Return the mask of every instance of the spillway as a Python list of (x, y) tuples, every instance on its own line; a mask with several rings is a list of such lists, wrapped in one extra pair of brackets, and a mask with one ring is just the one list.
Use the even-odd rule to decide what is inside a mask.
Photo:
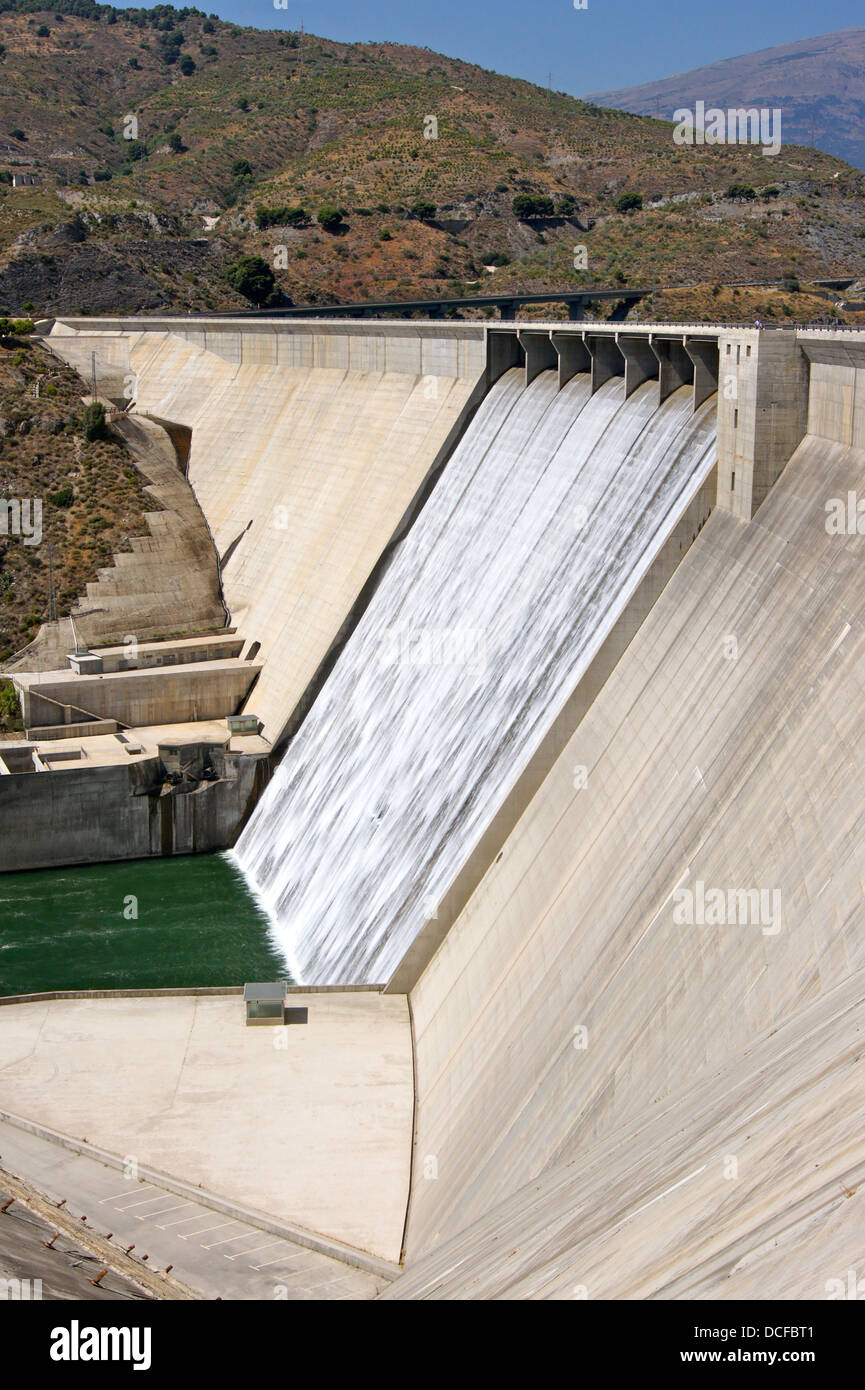
[(236, 848), (237, 859), (271, 914), (278, 943), (300, 977), (308, 983), (382, 982), (392, 976), (580, 680), (715, 461), (715, 401), (706, 401), (695, 413), (691, 391), (681, 387), (659, 406), (657, 383), (646, 382), (623, 402), (621, 379), (610, 380), (592, 395), (588, 375), (578, 373), (560, 391), (555, 373), (543, 372), (527, 387), (523, 370), (511, 369), (489, 391), (290, 746)]

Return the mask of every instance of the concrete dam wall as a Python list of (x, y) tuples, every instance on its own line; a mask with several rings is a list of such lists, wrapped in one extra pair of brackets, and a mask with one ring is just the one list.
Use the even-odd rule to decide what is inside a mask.
[[(811, 376), (808, 435), (750, 522), (717, 508), (410, 996), (416, 1048), (417, 1113), (405, 1276), (386, 1298), (825, 1298), (826, 1284), (861, 1260), (863, 1150), (861, 1050), (865, 1018), (865, 911), (863, 907), (864, 742), (859, 715), (865, 671), (864, 536), (826, 525), (832, 500), (862, 497), (865, 480), (861, 345), (845, 344), (842, 373), (828, 370), (838, 346), (815, 337), (802, 350), (822, 369)], [(574, 766), (587, 770), (575, 788)]]
[[(382, 1082), (343, 1211), (322, 1213), (317, 1192), (359, 1148), (344, 1060), (358, 1044), (357, 1009), (328, 1056), (337, 1072), (281, 1068), (313, 1096), (271, 1108), (320, 1130), (321, 1075), (328, 1075), (327, 1105), (345, 1119), (332, 1153), (259, 1165), (261, 1204), (395, 1261), (385, 1299), (817, 1298), (860, 1266), (865, 1215), (862, 1042), (865, 1031), (865, 743), (860, 720), (865, 671), (865, 334), (627, 325), (455, 327), (412, 325), (305, 326), (219, 325), (89, 325), (90, 342), (105, 340), (105, 390), (135, 367), (139, 400), (167, 429), (190, 428), (190, 476), (222, 555), (226, 595), (239, 557), (231, 621), (261, 674), (246, 706), (269, 711), (268, 733), (290, 731), (273, 782), (228, 740), (225, 751), (251, 814), (237, 854), (277, 915), (276, 936), (309, 979), (382, 982), (370, 1020), (391, 1001), (400, 1032), (362, 1033), (371, 1076)], [(356, 529), (327, 509), (335, 491), (351, 517), (368, 473), (353, 468), (346, 420), (319, 449), (316, 432), (342, 417), (333, 371), (353, 394), (357, 370), (396, 430), (388, 378), (411, 341), (403, 402), (414, 420), (433, 360), (447, 364), (448, 400), (397, 504)], [(163, 815), (142, 756), (135, 843), (213, 841), (225, 779), (176, 796)], [(269, 512), (276, 495), (298, 521), (304, 564), (281, 589), (291, 532), (276, 541)], [(63, 801), (62, 778), (73, 780), (94, 818), (111, 810), (79, 768), (29, 777)], [(262, 389), (259, 415), (291, 389), (276, 441), (231, 390)], [(157, 1165), (187, 1162), (187, 1130), (168, 1115)], [(399, 1054), (400, 1123), (375, 1122), (395, 1086), (389, 1056)], [(249, 431), (280, 492), (258, 491)], [(358, 567), (319, 604), (321, 573)], [(86, 334), (70, 330), (66, 350), (87, 365)], [(213, 1133), (231, 1122), (231, 1107), (210, 1080), (218, 1109)], [(359, 1235), (376, 1205), (387, 1214), (386, 1230)], [(391, 469), (396, 432), (369, 473)], [(17, 1093), (33, 1095), (39, 1071), (25, 1068)], [(291, 473), (295, 418), (305, 462)], [(330, 518), (315, 535), (302, 524), (309, 511)], [(261, 586), (242, 603), (247, 565)], [(13, 819), (13, 770), (0, 778)], [(272, 626), (249, 627), (251, 613), (272, 613)], [(354, 992), (334, 990), (334, 1019)], [(237, 506), (223, 501), (237, 465)], [(414, 1067), (413, 1121), (405, 1082)]]

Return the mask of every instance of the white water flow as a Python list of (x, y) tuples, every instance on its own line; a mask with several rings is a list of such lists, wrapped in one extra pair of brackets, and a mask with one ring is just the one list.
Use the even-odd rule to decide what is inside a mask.
[(608, 381), (593, 397), (583, 373), (558, 392), (555, 373), (544, 372), (526, 389), (522, 370), (513, 369), (500, 378), (479, 409), (289, 748), (237, 845), (236, 858), (271, 915), (276, 939), (299, 978), (308, 983), (386, 982), (458, 873), (715, 461), (715, 401), (693, 412), (691, 390), (683, 387), (658, 407), (656, 382), (646, 383), (624, 402), (622, 379)]

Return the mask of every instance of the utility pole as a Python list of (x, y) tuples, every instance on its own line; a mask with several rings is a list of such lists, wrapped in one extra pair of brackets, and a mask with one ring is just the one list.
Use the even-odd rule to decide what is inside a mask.
[(49, 542), (48, 547), (49, 579), (49, 605), (48, 618), (49, 622), (57, 622), (57, 616), (54, 577), (53, 554), (53, 544)]

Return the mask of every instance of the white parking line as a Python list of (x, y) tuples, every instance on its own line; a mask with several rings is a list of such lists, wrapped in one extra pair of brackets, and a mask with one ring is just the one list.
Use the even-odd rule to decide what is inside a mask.
[(195, 1217), (183, 1219), (160, 1227), (160, 1228), (165, 1230), (173, 1228), (183, 1224), (187, 1224), (201, 1219), (205, 1219), (212, 1213), (206, 1212), (202, 1212)]
[(266, 1268), (270, 1265), (280, 1263), (284, 1263), (286, 1260), (286, 1255), (284, 1251), (280, 1256), (271, 1261), (265, 1262), (258, 1265), (250, 1265), (251, 1269), (260, 1270)]
[(283, 1242), (277, 1239), (259, 1247), (253, 1247), (251, 1250), (239, 1252), (234, 1255), (225, 1255), (225, 1259), (234, 1260), (251, 1253), (255, 1253), (260, 1249), (265, 1249), (275, 1244), (280, 1244)]
[(127, 1204), (123, 1206), (116, 1206), (115, 1209), (121, 1212), (127, 1211), (139, 1205), (145, 1205), (164, 1200), (167, 1194), (161, 1194), (154, 1197), (141, 1199)]
[[(122, 1192), (100, 1200), (99, 1204), (103, 1204), (117, 1200), (124, 1196), (132, 1195), (134, 1190), (127, 1186)], [(138, 1191), (149, 1188), (155, 1191), (158, 1190), (155, 1185), (147, 1183), (139, 1186)]]
[[(142, 1215), (135, 1215), (135, 1219), (142, 1221), (146, 1221), (151, 1220), (154, 1216), (166, 1214), (171, 1211), (179, 1209), (176, 1205), (174, 1206), (164, 1207)], [(166, 1198), (157, 1198), (148, 1200), (152, 1201), (162, 1201)]]
[[(221, 1241), (212, 1243), (202, 1247), (208, 1249), (215, 1248), (222, 1244), (231, 1243), (234, 1241), (245, 1238), (250, 1234), (249, 1230), (244, 1228), (239, 1234), (229, 1238), (225, 1238)], [(236, 1222), (231, 1224), (241, 1224)]]
[(185, 1239), (196, 1238), (202, 1234), (215, 1230), (224, 1228), (228, 1224), (233, 1224), (231, 1223), (221, 1222), (212, 1227), (204, 1228), (198, 1232), (191, 1233), (188, 1235), (179, 1235), (178, 1239)]
[[(194, 1204), (188, 1202), (184, 1202), (171, 1207), (167, 1208), (160, 1212), (155, 1214), (161, 1215), (168, 1214), (170, 1211), (182, 1209)], [(161, 1229), (165, 1229), (164, 1225), (163, 1227), (158, 1227)]]

